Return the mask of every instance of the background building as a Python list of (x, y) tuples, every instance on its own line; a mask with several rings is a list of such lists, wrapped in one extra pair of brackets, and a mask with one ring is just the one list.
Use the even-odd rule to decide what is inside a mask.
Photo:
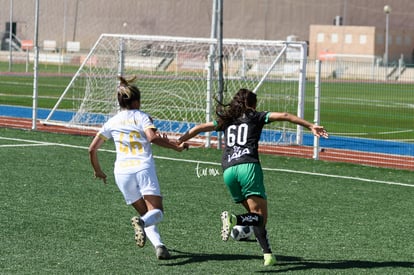
[[(65, 49), (68, 41), (77, 41), (81, 49), (89, 49), (95, 42), (101, 33), (118, 33), (202, 37), (210, 37), (211, 29), (212, 0), (134, 0), (112, 1), (106, 0), (40, 0), (39, 40), (42, 47), (44, 41), (54, 41), (57, 49)], [(311, 40), (311, 25), (333, 25), (335, 17), (340, 16), (342, 26), (374, 27), (375, 39), (384, 38), (386, 19), (383, 8), (388, 4), (393, 8), (389, 18), (390, 33), (397, 31), (403, 35), (390, 43), (390, 61), (401, 56), (396, 47), (400, 38), (402, 44), (411, 44), (412, 40), (405, 40), (414, 30), (414, 1), (409, 0), (257, 0), (224, 0), (224, 37), (229, 38), (285, 40), (289, 37), (306, 41)], [(4, 32), (11, 16), (15, 26), (16, 36), (22, 39), (33, 39), (35, 12), (35, 1), (21, 0), (0, 0), (0, 32)], [(383, 54), (381, 47), (376, 47), (375, 54)], [(411, 61), (411, 56), (404, 53), (407, 62)], [(357, 49), (343, 44), (344, 49)], [(314, 44), (310, 43), (311, 51)], [(320, 49), (313, 49), (316, 53)]]
[[(332, 60), (339, 56), (342, 59), (371, 62), (374, 61), (385, 62), (384, 53), (385, 55), (385, 34), (383, 29), (369, 26), (343, 26), (321, 25), (310, 25), (309, 48), (309, 57), (312, 59)], [(402, 57), (406, 62), (413, 63), (414, 32), (399, 30), (391, 30), (388, 36), (388, 59), (390, 63), (394, 63)]]

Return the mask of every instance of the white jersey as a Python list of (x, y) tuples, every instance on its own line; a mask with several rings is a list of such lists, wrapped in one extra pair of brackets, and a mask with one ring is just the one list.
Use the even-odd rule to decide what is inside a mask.
[(123, 174), (128, 174), (135, 173), (141, 170), (150, 168), (154, 163), (151, 146), (151, 143), (148, 141), (144, 131), (149, 128), (156, 128), (150, 116), (144, 112), (137, 110), (124, 110), (108, 120), (102, 127), (98, 133), (103, 139), (113, 139), (116, 147), (116, 159), (114, 169), (114, 173)]

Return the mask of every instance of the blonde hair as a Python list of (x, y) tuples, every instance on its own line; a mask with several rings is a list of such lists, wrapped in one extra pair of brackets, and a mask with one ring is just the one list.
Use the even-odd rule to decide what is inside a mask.
[(118, 76), (120, 83), (117, 89), (117, 94), (118, 102), (121, 108), (123, 108), (130, 109), (133, 102), (136, 101), (140, 102), (140, 91), (137, 86), (131, 84), (136, 80), (136, 76), (128, 80), (121, 76)]

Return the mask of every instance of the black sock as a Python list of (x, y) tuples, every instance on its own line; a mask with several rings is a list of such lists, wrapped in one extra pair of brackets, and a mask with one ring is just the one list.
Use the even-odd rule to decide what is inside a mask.
[(259, 214), (253, 213), (245, 213), (247, 214), (236, 215), (237, 221), (237, 225), (255, 226), (259, 226), (263, 225), (263, 216)]
[(263, 253), (272, 253), (268, 239), (267, 232), (266, 228), (263, 226), (253, 226), (253, 228), (257, 241), (261, 247)]

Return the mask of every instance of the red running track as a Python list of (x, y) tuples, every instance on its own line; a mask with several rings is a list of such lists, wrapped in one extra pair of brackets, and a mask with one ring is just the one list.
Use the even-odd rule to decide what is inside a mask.
[[(319, 159), (321, 160), (337, 162), (345, 162), (370, 166), (409, 170), (414, 171), (414, 157), (376, 153), (372, 153), (349, 150), (345, 150), (326, 148), (319, 153)], [(273, 154), (292, 157), (313, 158), (313, 148), (308, 146), (297, 146), (293, 145), (287, 146), (274, 146), (260, 145), (260, 151), (264, 153)], [(36, 125), (38, 131), (90, 136), (95, 135), (96, 131), (71, 128), (60, 126), (44, 125), (38, 122)], [(32, 119), (26, 119), (0, 116), (0, 127), (22, 129), (32, 129)]]

